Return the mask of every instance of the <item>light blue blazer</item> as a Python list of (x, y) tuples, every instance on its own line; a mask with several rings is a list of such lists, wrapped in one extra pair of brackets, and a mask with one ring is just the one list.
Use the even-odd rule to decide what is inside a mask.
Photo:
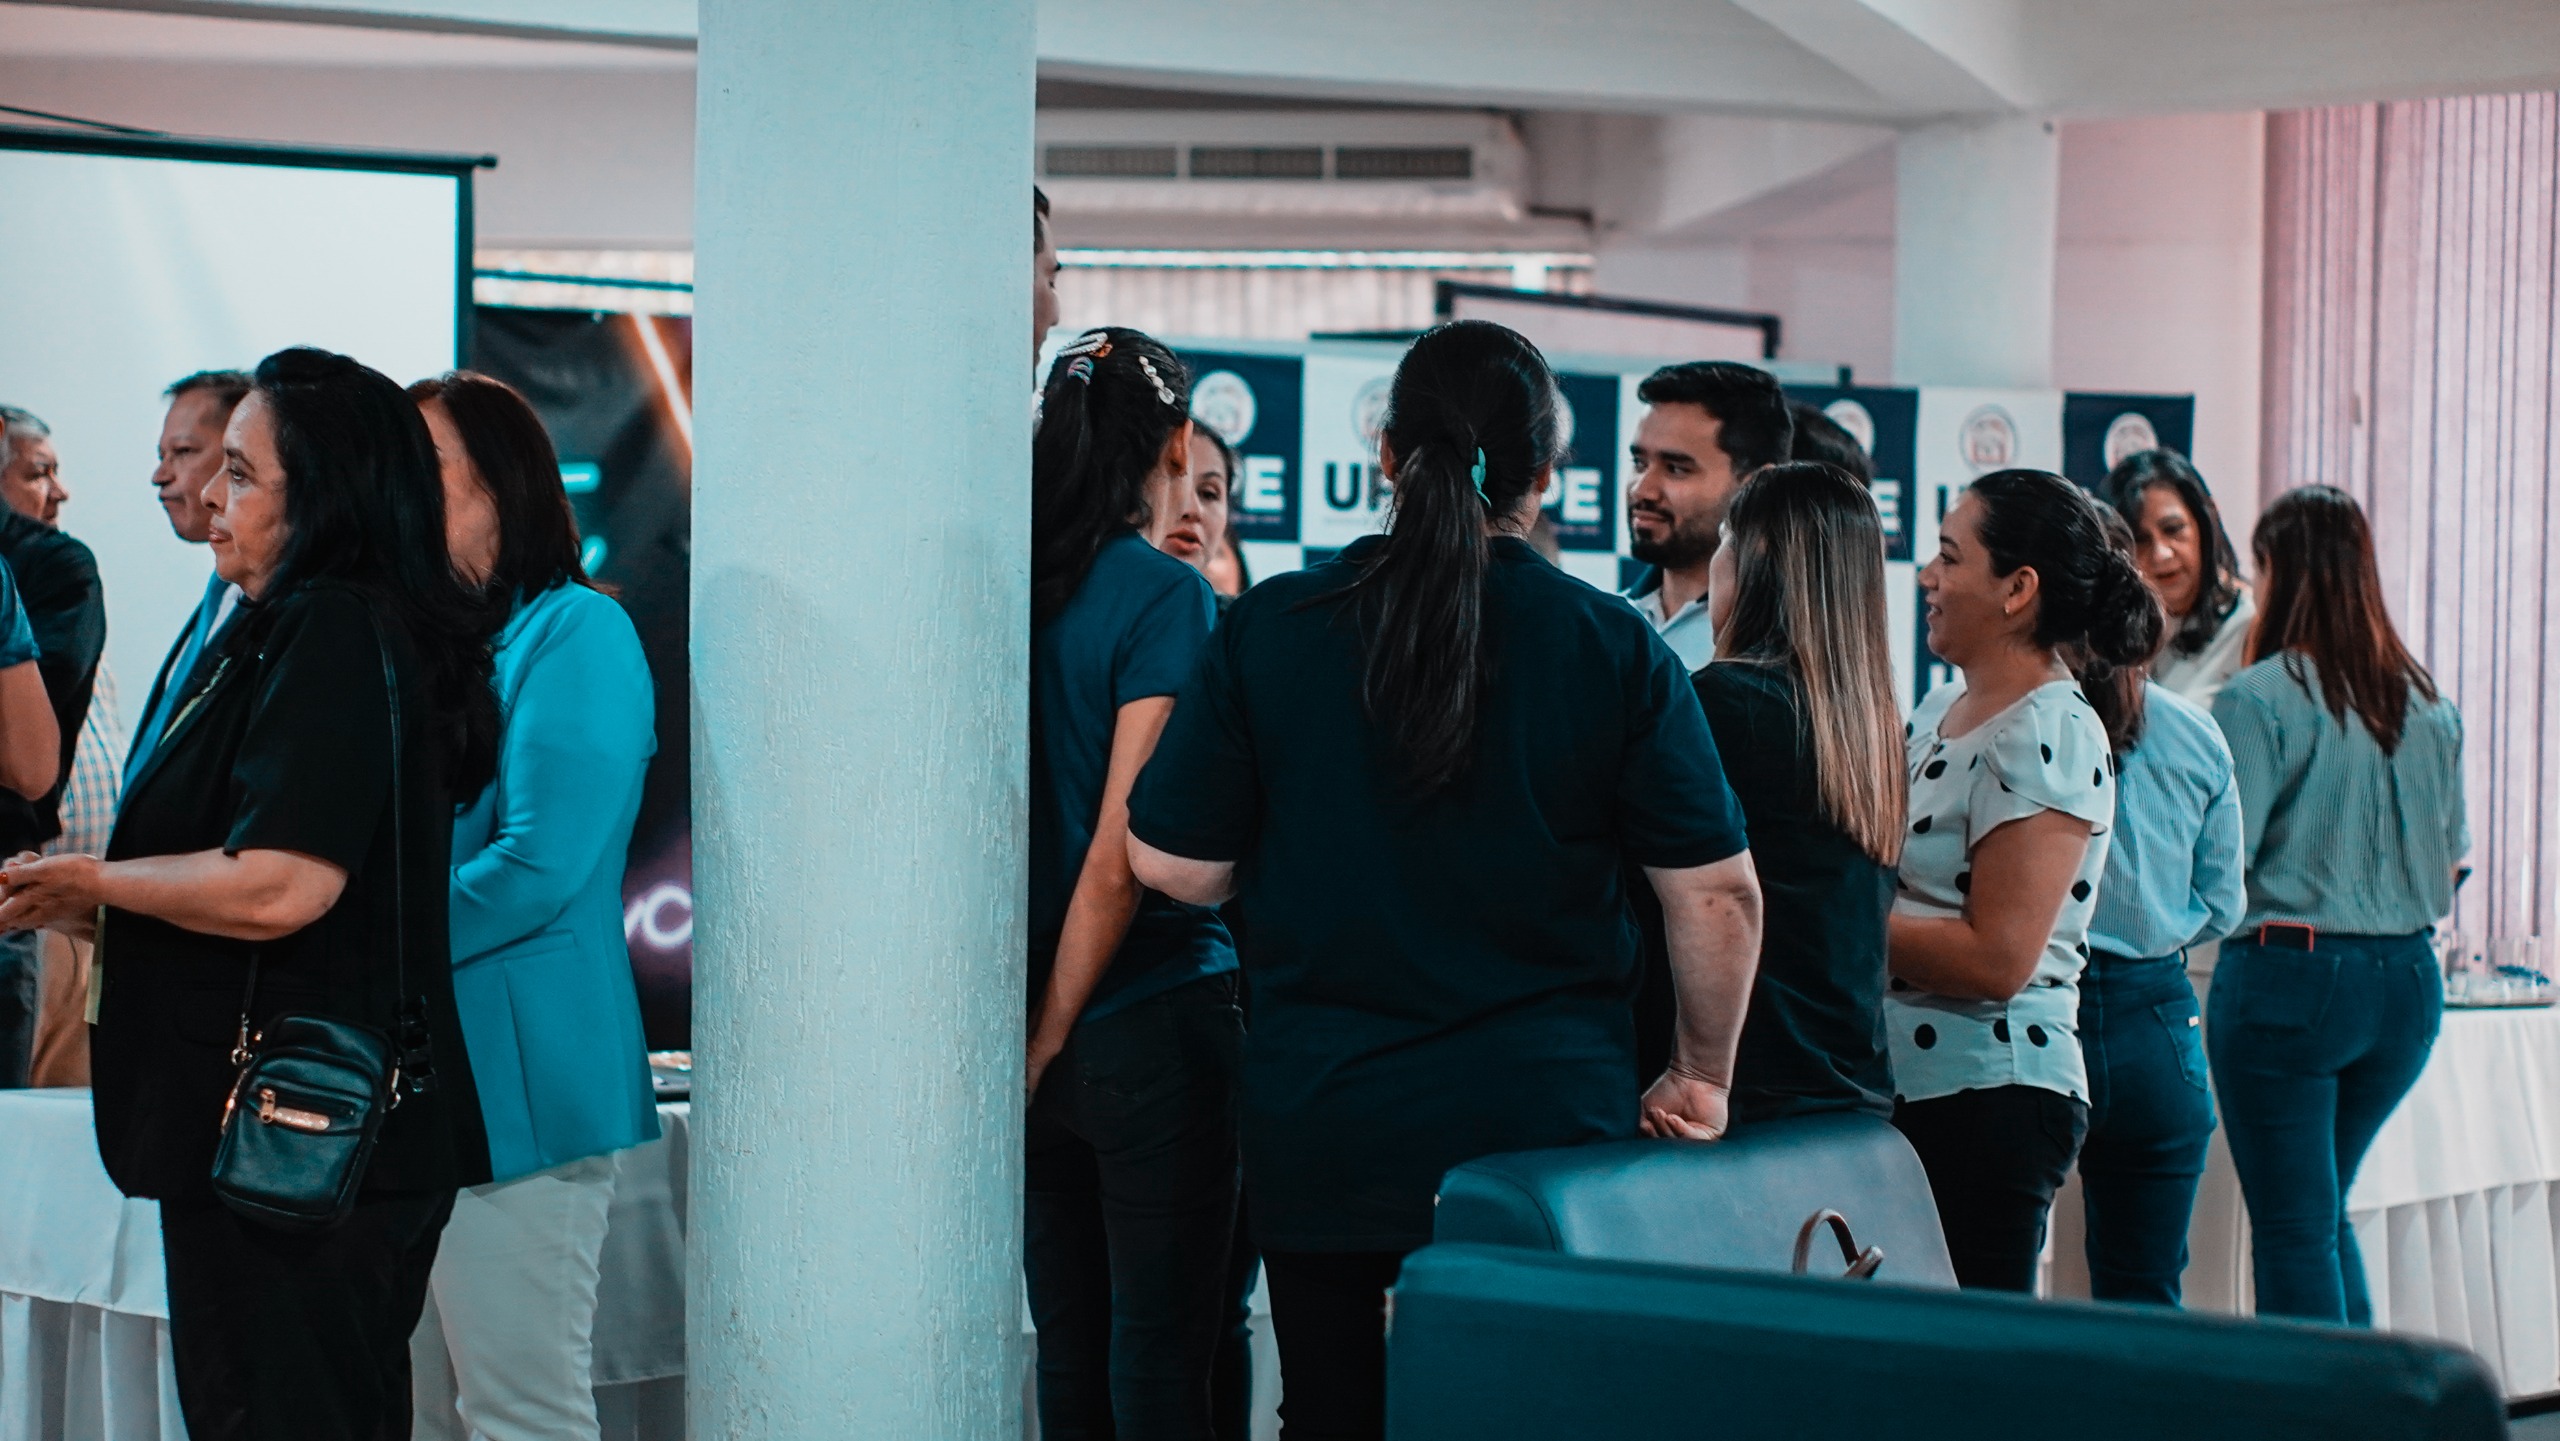
[(455, 995), (484, 1115), (494, 1179), (501, 1181), (653, 1139), (660, 1134), (636, 991), (624, 937), (621, 886), (647, 762), (654, 751), (654, 688), (635, 629), (617, 602), (584, 586), (565, 584), (521, 603), (499, 637), (494, 671), (505, 722), (497, 777), (455, 823), (450, 913)]

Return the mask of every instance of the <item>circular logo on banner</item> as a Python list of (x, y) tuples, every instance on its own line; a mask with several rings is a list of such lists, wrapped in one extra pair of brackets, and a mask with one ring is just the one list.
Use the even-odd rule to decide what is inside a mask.
[(1373, 453), (1378, 449), (1391, 391), (1392, 376), (1379, 376), (1363, 384), (1355, 394), (1352, 402), (1350, 420), (1365, 449)]
[(1855, 440), (1861, 451), (1872, 458), (1875, 447), (1875, 424), (1871, 413), (1859, 401), (1843, 397), (1824, 407), (1822, 414), (1840, 426)]
[(1192, 389), (1192, 411), (1195, 417), (1214, 431), (1232, 447), (1241, 445), (1254, 429), (1258, 413), (1256, 398), (1249, 384), (1231, 370), (1216, 370), (1202, 377)]
[(2109, 424), (2105, 433), (2103, 447), (2106, 465), (2111, 471), (2125, 459), (2136, 453), (2161, 448), (2155, 428), (2148, 417), (2138, 412), (2126, 412), (2115, 417)]
[(1965, 418), (1959, 434), (1959, 448), (1965, 462), (1978, 474), (2010, 467), (2014, 462), (2018, 449), (2018, 436), (2014, 419), (1997, 404), (1980, 406)]

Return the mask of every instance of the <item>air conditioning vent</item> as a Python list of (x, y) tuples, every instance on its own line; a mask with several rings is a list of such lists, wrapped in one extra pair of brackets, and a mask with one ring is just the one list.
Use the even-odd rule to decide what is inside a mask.
[(1279, 180), (1321, 181), (1324, 177), (1324, 149), (1320, 146), (1265, 147), (1261, 146), (1193, 146), (1190, 152), (1190, 176), (1194, 179)]
[(1046, 148), (1044, 162), (1046, 175), (1057, 178), (1127, 178), (1172, 179), (1178, 176), (1178, 150), (1172, 145), (1052, 145)]
[(1340, 146), (1335, 149), (1335, 177), (1340, 180), (1427, 181), (1463, 181), (1473, 179), (1473, 150), (1466, 146)]

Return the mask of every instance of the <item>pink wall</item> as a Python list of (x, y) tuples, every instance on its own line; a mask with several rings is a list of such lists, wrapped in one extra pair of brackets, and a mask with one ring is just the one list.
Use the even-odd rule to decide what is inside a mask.
[(2067, 123), (2063, 129), (2057, 238), (2054, 353), (2055, 383), (2062, 389), (2192, 393), (2198, 398), (2192, 459), (2212, 487), (2238, 543), (2244, 546), (2258, 503), (2264, 117), (2250, 112)]
[(2550, 869), (2560, 835), (2560, 713), (2545, 699), (2560, 669), (2560, 595), (2547, 566), (2560, 526), (2551, 480), (2555, 438), (2554, 342), (2560, 331), (2560, 96), (2542, 94), (2369, 105), (2277, 114), (2269, 119), (2264, 468), (2271, 490), (2319, 480), (2355, 493), (2372, 517), (2390, 605), (2408, 641), (2463, 711), (2475, 878), (2457, 914), (2470, 935), (2550, 933), (2555, 905)]
[(497, 154), (502, 163), (474, 180), (480, 244), (496, 247), (690, 250), (692, 233), (693, 77), (683, 58), (642, 51), (627, 66), (563, 68), (293, 65), (0, 57), (0, 94), (13, 104), (187, 134), (319, 145)]
[[(2199, 398), (2195, 458), (2216, 491), (2242, 544), (2257, 507), (2264, 120), (2255, 112), (2066, 123), (2063, 129), (2056, 261), (2055, 380), (2060, 389), (2190, 392)], [(1602, 249), (1594, 282), (1599, 291), (1773, 311), (1784, 317), (1787, 357), (1848, 363), (1867, 381), (1891, 380), (1894, 244), (1893, 169), (1860, 158), (1840, 168), (1869, 176), (1820, 202), (1705, 246)]]

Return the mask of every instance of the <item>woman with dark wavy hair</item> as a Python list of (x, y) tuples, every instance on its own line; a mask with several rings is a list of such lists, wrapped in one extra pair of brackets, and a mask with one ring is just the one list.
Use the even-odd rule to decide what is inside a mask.
[(2423, 1069), (2440, 1023), (2443, 990), (2430, 933), (2451, 910), (2456, 868), (2468, 849), (2460, 714), (2398, 637), (2384, 602), (2370, 531), (2360, 507), (2341, 490), (2316, 485), (2287, 492), (2262, 515), (2253, 538), (2259, 608), (2250, 664), (2223, 691), (2212, 707), (2232, 753), (2244, 823), (2247, 905), (2239, 932), (2225, 942), (2214, 974), (2205, 1041), (2250, 1222), (2259, 1313), (2370, 1325), (2372, 1309), (2356, 1240), (2343, 1206), (2366, 1148)]
[(2101, 492), (2133, 531), (2135, 565), (2160, 598), (2169, 620), (2169, 637), (2150, 669), (2155, 682), (2200, 707), (2209, 707), (2224, 684), (2246, 664), (2244, 652), (2255, 614), (2254, 598), (2241, 576), (2235, 549), (2202, 476), (2183, 454), (2156, 448), (2129, 456), (2111, 470)]
[[(398, 384), (344, 356), (293, 348), (264, 359), (225, 433), (226, 466), (205, 488), (215, 566), (245, 597), (190, 676), (172, 678), (175, 711), (157, 747), (129, 782), (105, 856), (23, 857), (0, 869), (0, 928), (51, 927), (98, 940), (102, 967), (92, 1063), (99, 1153), (122, 1192), (159, 1201), (179, 1402), (194, 1441), (371, 1441), (409, 1426), (408, 1344), (456, 1188), (488, 1179), (488, 1154), (447, 956), (446, 884), (455, 799), (477, 793), (494, 773), (499, 711), (490, 684), (489, 615), (457, 581), (445, 547), (443, 498), (428, 430)], [(288, 1232), (226, 1206), (209, 1180), (239, 1044), (280, 1015), (326, 1015), (392, 1039), (401, 1077), (350, 1215), (322, 1229)], [(232, 1123), (295, 1126), (297, 1112), (260, 1110)]]
[[(1543, 356), (1515, 331), (1463, 320), (1434, 328), (1398, 364), (1378, 458), (1396, 493), (1389, 529), (1304, 572), (1267, 579), (1236, 602), (1210, 641), (1130, 802), (1130, 861), (1145, 884), (1193, 903), (1241, 899), (1253, 1008), (1244, 1075), (1244, 1167), (1282, 1357), (1285, 1423), (1292, 1438), (1376, 1437), (1383, 1427), (1386, 1296), (1407, 1253), (1430, 1240), (1433, 1194), (1448, 1168), (1487, 1154), (1653, 1133), (1712, 1139), (1726, 1126), (1734, 1050), (1759, 944), (1759, 898), (1741, 819), (1684, 665), (1630, 606), (1549, 566), (1525, 540), (1559, 455), (1559, 391)], [(1640, 1096), (1627, 1000), (1639, 959), (1622, 876), (1640, 864), (1663, 899), (1681, 1017), (1674, 1061)]]
[(1037, 1399), (1043, 1436), (1205, 1441), (1237, 1193), (1235, 1078), (1241, 1035), (1234, 946), (1216, 913), (1141, 886), (1125, 842), (1127, 797), (1215, 623), (1216, 598), (1197, 569), (1147, 543), (1150, 521), (1180, 509), (1190, 485), (1189, 372), (1161, 343), (1130, 329), (1088, 330), (1060, 353), (1046, 382), (1033, 449), (1032, 516), (1030, 981), (1026, 1163), (1026, 1278), (1038, 1336)]

